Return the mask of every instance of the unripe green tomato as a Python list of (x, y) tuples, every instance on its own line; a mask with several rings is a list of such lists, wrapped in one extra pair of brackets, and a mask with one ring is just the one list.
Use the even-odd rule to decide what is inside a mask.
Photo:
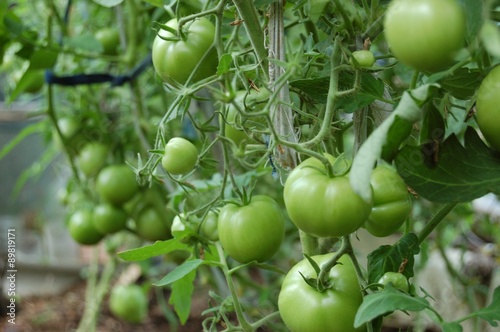
[(172, 238), (171, 229), (174, 216), (173, 212), (165, 208), (163, 211), (159, 211), (152, 206), (146, 206), (138, 215), (135, 221), (137, 235), (144, 239), (149, 241), (166, 240)]
[(109, 309), (114, 315), (126, 321), (133, 323), (142, 323), (148, 314), (148, 307), (149, 301), (143, 289), (139, 285), (133, 284), (128, 285), (118, 285), (113, 288), (109, 300)]
[(218, 229), (218, 215), (214, 210), (213, 212), (212, 210), (207, 213), (206, 217), (202, 220), (201, 225), (200, 231), (201, 235), (205, 237), (209, 240), (215, 242), (219, 240)]
[[(81, 133), (82, 127), (80, 123), (74, 118), (68, 117), (62, 117), (57, 120), (57, 125), (59, 128), (61, 134), (64, 138), (65, 142), (68, 144), (67, 148), (73, 153), (77, 153), (85, 141)], [(52, 135), (54, 143), (58, 149), (64, 150), (64, 146), (60, 136), (55, 127), (54, 127), (52, 131)]]
[(74, 240), (79, 243), (85, 245), (94, 245), (98, 243), (105, 236), (98, 231), (95, 227), (93, 223), (93, 216), (91, 210), (76, 210), (70, 217), (67, 225), (69, 233)]
[(114, 164), (106, 167), (99, 172), (96, 182), (96, 189), (101, 198), (105, 201), (117, 205), (121, 205), (133, 197), (139, 188), (136, 178), (136, 176), (132, 169), (127, 164)]
[(384, 25), (385, 36), (391, 51), (401, 62), (417, 70), (433, 72), (441, 69), (452, 62), (457, 52), (463, 47), (466, 33), (466, 26), (464, 9), (458, 0), (393, 0), (386, 11)]
[(118, 30), (115, 28), (104, 28), (96, 32), (95, 37), (103, 47), (103, 53), (107, 55), (116, 55), (118, 46), (120, 42), (120, 38)]
[(179, 175), (188, 173), (194, 169), (198, 159), (198, 151), (195, 145), (186, 139), (179, 137), (174, 137), (168, 141), (165, 147), (164, 155), (162, 158), (162, 167), (168, 172), (174, 175)]
[(370, 181), (373, 191), (373, 206), (370, 214), (364, 226), (370, 234), (379, 237), (384, 237), (392, 234), (397, 231), (408, 217), (412, 209), (412, 203), (405, 183), (397, 171), (387, 166), (378, 166), (373, 170)]
[(409, 291), (409, 286), (407, 278), (401, 273), (397, 272), (387, 272), (379, 279), (378, 283), (384, 285), (392, 284), (393, 287), (400, 290), (407, 292)]
[(481, 132), (486, 140), (493, 149), (500, 151), (500, 89), (500, 66), (498, 66), (489, 72), (482, 82), (477, 93), (476, 108), (476, 121)]
[(128, 217), (127, 213), (121, 208), (112, 205), (107, 203), (103, 203), (96, 206), (93, 213), (93, 223), (95, 228), (100, 232), (104, 234), (109, 234), (117, 232), (125, 228)]
[(28, 72), (30, 73), (24, 75), (29, 75), (28, 80), (28, 82), (24, 89), (25, 92), (32, 93), (36, 93), (40, 91), (43, 86), (45, 82), (45, 75), (43, 70), (32, 70)]
[(359, 50), (352, 53), (352, 57), (356, 61), (351, 60), (354, 66), (365, 67), (372, 67), (375, 62), (375, 57), (373, 53), (371, 51), (367, 50)]
[(96, 142), (90, 142), (85, 145), (81, 150), (77, 159), (77, 164), (82, 173), (88, 177), (98, 173), (105, 164), (108, 152), (108, 146), (102, 143)]
[(175, 233), (179, 232), (183, 232), (187, 230), (189, 230), (194, 233), (194, 231), (192, 227), (194, 223), (187, 219), (185, 215), (182, 212), (180, 215), (176, 215), (173, 219), (171, 230), (172, 235), (183, 243), (189, 243), (193, 240), (193, 236), (188, 233), (182, 235), (182, 238), (178, 238), (181, 236)]

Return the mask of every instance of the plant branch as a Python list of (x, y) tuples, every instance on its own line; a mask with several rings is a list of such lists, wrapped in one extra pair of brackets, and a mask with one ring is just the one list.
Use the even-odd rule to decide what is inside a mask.
[(418, 236), (418, 245), (422, 244), (425, 240), (440, 223), (457, 204), (458, 203), (449, 203), (445, 205), (444, 205), (430, 221), (423, 228)]

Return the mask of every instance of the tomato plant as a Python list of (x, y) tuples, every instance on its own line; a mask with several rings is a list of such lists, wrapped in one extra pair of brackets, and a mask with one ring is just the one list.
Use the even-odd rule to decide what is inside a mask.
[(378, 283), (384, 285), (386, 285), (391, 284), (394, 288), (407, 292), (409, 291), (409, 287), (407, 278), (401, 273), (397, 272), (387, 272), (379, 279)]
[(114, 206), (110, 204), (103, 203), (98, 205), (94, 208), (93, 215), (93, 225), (100, 233), (105, 234), (109, 234), (117, 232), (125, 228), (128, 217), (127, 213), (123, 209), (119, 207)]
[[(291, 172), (284, 186), (284, 201), (289, 217), (299, 229), (309, 234), (319, 237), (343, 236), (352, 233), (362, 226), (370, 213), (371, 204), (365, 202), (351, 187), (348, 176), (343, 175), (330, 177), (325, 166), (319, 159), (309, 158)], [(335, 162), (334, 158), (330, 156), (329, 161)]]
[(161, 161), (164, 169), (168, 172), (174, 175), (186, 174), (193, 170), (198, 160), (198, 151), (195, 145), (186, 139), (179, 137), (174, 137), (169, 140), (165, 146), (164, 150), (164, 154)]
[(113, 204), (120, 205), (124, 203), (134, 196), (138, 189), (138, 185), (135, 174), (130, 167), (124, 164), (114, 164), (106, 167), (99, 172), (96, 182), (96, 189), (102, 199)]
[[(217, 63), (217, 55), (215, 51), (212, 47), (215, 33), (215, 26), (206, 18), (200, 18), (187, 25), (187, 30), (178, 35), (174, 34), (172, 31), (161, 29), (154, 41), (152, 49), (153, 64), (158, 75), (166, 82), (172, 83), (177, 82), (183, 84), (192, 76), (191, 82), (195, 82), (215, 74)], [(174, 31), (178, 29), (178, 23), (176, 19), (172, 19), (164, 24)]]
[(111, 312), (118, 317), (126, 321), (134, 323), (140, 323), (147, 317), (149, 302), (144, 290), (139, 285), (133, 284), (127, 285), (116, 285), (111, 291), (109, 302), (109, 307)]
[(219, 213), (218, 222), (218, 227), (219, 239), (227, 254), (240, 263), (247, 263), (255, 260), (261, 262), (268, 260), (278, 251), (283, 240), (284, 234), (284, 217), (279, 206), (274, 200), (267, 196), (263, 195), (257, 195), (252, 197), (249, 203), (241, 206), (231, 203), (224, 206)]
[(403, 180), (395, 170), (387, 166), (378, 166), (373, 171), (371, 177), (371, 185), (373, 189), (373, 206), (370, 214), (364, 226), (372, 235), (379, 237), (384, 237), (392, 234), (397, 231), (408, 217), (412, 209), (412, 203), (406, 186)]
[(477, 93), (476, 116), (476, 120), (480, 130), (489, 144), (495, 149), (500, 151), (500, 129), (499, 125), (500, 121), (500, 111), (498, 107), (500, 100), (500, 98), (497, 92), (500, 86), (500, 67), (496, 67), (490, 71), (481, 83), (481, 84)]
[(391, 51), (399, 61), (420, 71), (436, 71), (451, 63), (458, 50), (464, 46), (465, 27), (465, 16), (464, 11), (459, 2), (455, 0), (394, 0), (390, 5), (385, 16), (384, 27), (385, 35)]
[[(328, 275), (328, 282), (330, 286), (325, 291), (321, 292), (307, 283), (304, 278), (316, 278), (315, 271), (307, 259), (300, 261), (289, 270), (282, 284), (278, 299), (278, 305), (282, 319), (290, 331), (310, 332), (321, 331), (341, 332), (360, 331), (365, 331), (365, 327), (354, 329), (354, 318), (362, 300), (361, 289), (353, 265), (348, 256), (344, 255), (339, 259), (339, 263), (332, 268)], [(322, 265), (335, 254), (331, 253), (312, 257), (318, 265)]]
[(74, 240), (81, 244), (88, 245), (93, 245), (99, 243), (104, 236), (95, 226), (93, 222), (93, 216), (91, 210), (77, 210), (69, 217), (68, 224), (68, 231)]

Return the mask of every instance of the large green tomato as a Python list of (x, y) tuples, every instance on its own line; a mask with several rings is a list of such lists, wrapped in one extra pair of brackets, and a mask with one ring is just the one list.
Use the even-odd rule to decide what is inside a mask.
[(371, 177), (371, 183), (373, 190), (373, 205), (372, 210), (364, 226), (372, 235), (379, 237), (384, 237), (392, 234), (397, 231), (408, 217), (412, 209), (412, 203), (405, 183), (397, 171), (387, 166), (378, 166), (373, 171)]
[(93, 218), (93, 223), (95, 228), (100, 232), (104, 234), (109, 234), (117, 232), (125, 228), (128, 217), (127, 213), (120, 207), (105, 203), (97, 205), (94, 209)]
[(168, 172), (175, 175), (186, 174), (193, 170), (198, 160), (198, 151), (195, 145), (186, 139), (179, 137), (174, 137), (169, 140), (165, 146), (164, 151), (164, 155), (161, 162), (164, 169)]
[[(309, 158), (300, 164), (289, 174), (284, 187), (284, 201), (289, 217), (298, 228), (306, 233), (319, 237), (339, 237), (352, 233), (361, 227), (369, 216), (372, 205), (364, 201), (351, 187), (348, 176), (328, 177), (325, 166), (316, 158)], [(335, 159), (331, 156), (327, 156), (332, 164)]]
[(218, 227), (219, 239), (226, 253), (240, 263), (247, 263), (253, 261), (257, 261), (262, 262), (270, 259), (279, 249), (284, 237), (284, 228), (285, 220), (279, 205), (270, 197), (263, 195), (255, 195), (247, 205), (241, 206), (231, 203), (224, 206), (219, 213), (218, 222)]
[(137, 235), (144, 239), (149, 241), (166, 240), (172, 238), (171, 229), (172, 224), (175, 214), (170, 210), (165, 208), (161, 210), (159, 210), (152, 206), (146, 206), (138, 215), (135, 221)]
[[(217, 69), (218, 61), (216, 50), (212, 46), (214, 41), (215, 31), (214, 25), (207, 18), (200, 18), (186, 24), (187, 29), (184, 33), (184, 40), (166, 30), (161, 29), (153, 42), (152, 51), (152, 58), (154, 67), (157, 73), (165, 82), (170, 83), (176, 82), (185, 84), (198, 65), (191, 82), (195, 82), (215, 74)], [(178, 23), (176, 19), (172, 19), (165, 24), (171, 28), (177, 30), (178, 28)], [(178, 40), (166, 40), (161, 38), (173, 38)]]
[(138, 190), (138, 184), (136, 180), (136, 176), (132, 169), (127, 164), (117, 164), (115, 165), (111, 165), (106, 167), (99, 172), (96, 183), (96, 189), (101, 198), (105, 201), (116, 205), (120, 205), (128, 201)]
[(432, 72), (441, 69), (452, 62), (458, 50), (463, 47), (466, 28), (464, 11), (458, 0), (393, 0), (387, 10), (385, 17), (384, 30), (387, 41), (391, 51), (402, 63), (421, 71), (428, 71)]
[(80, 152), (77, 161), (78, 166), (82, 173), (87, 176), (91, 176), (99, 172), (101, 168), (105, 165), (108, 152), (108, 146), (102, 143), (96, 142), (90, 142), (85, 145)]
[(85, 245), (93, 245), (97, 243), (105, 236), (97, 230), (93, 223), (93, 216), (91, 210), (76, 210), (70, 217), (67, 225), (69, 233), (74, 240), (79, 243)]
[[(278, 300), (278, 306), (280, 314), (287, 328), (293, 332), (356, 332), (365, 331), (364, 326), (357, 329), (353, 327), (356, 313), (362, 301), (361, 290), (353, 264), (349, 257), (345, 255), (339, 259), (339, 263), (332, 268), (329, 273), (329, 280), (333, 287), (321, 292), (308, 285), (301, 276), (313, 278), (317, 277), (316, 273), (308, 260), (304, 259), (291, 268), (284, 278)], [(320, 266), (333, 257), (333, 253), (312, 257)]]
[(476, 120), (481, 132), (492, 148), (500, 151), (500, 92), (500, 66), (498, 66), (489, 72), (482, 82), (477, 93), (476, 110)]
[(148, 313), (148, 307), (149, 301), (143, 289), (139, 285), (133, 284), (128, 285), (118, 285), (113, 288), (109, 300), (109, 307), (111, 312), (116, 316), (126, 321), (134, 323), (141, 323), (146, 317)]

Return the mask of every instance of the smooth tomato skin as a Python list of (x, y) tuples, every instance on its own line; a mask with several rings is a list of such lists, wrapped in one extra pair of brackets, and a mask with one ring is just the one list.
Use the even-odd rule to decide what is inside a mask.
[(165, 146), (164, 155), (162, 158), (162, 167), (168, 172), (174, 175), (179, 175), (188, 173), (193, 170), (198, 160), (198, 151), (195, 145), (186, 139), (179, 137), (174, 137), (169, 140)]
[(110, 234), (115, 233), (125, 228), (128, 217), (127, 213), (120, 207), (105, 203), (97, 205), (94, 209), (93, 214), (93, 222), (94, 226), (100, 233), (105, 234)]
[(131, 199), (138, 190), (139, 188), (135, 174), (130, 167), (125, 164), (114, 164), (116, 165), (111, 165), (104, 168), (99, 172), (96, 182), (96, 189), (101, 198), (105, 201), (115, 205), (121, 205)]
[(215, 211), (211, 210), (207, 214), (203, 220), (201, 221), (200, 230), (199, 230), (201, 235), (205, 237), (209, 240), (215, 242), (219, 240), (218, 227), (218, 215)]
[(103, 47), (103, 53), (107, 55), (117, 55), (117, 48), (120, 42), (120, 38), (118, 30), (114, 28), (104, 28), (97, 31), (95, 37)]
[(146, 240), (150, 241), (167, 240), (172, 238), (171, 229), (174, 217), (174, 213), (167, 209), (159, 211), (152, 206), (146, 206), (138, 215), (135, 221), (136, 231), (137, 235)]
[(352, 57), (356, 60), (356, 62), (352, 61), (353, 65), (361, 67), (372, 67), (375, 62), (375, 57), (373, 53), (371, 51), (367, 50), (359, 50), (352, 53)]
[(218, 230), (220, 242), (226, 253), (240, 263), (247, 263), (253, 261), (263, 262), (269, 260), (279, 249), (284, 238), (284, 230), (285, 220), (279, 205), (270, 197), (263, 195), (255, 195), (249, 204), (242, 206), (230, 203), (224, 206), (219, 213), (218, 222)]
[(441, 69), (452, 62), (455, 55), (464, 45), (466, 28), (464, 10), (457, 0), (393, 0), (386, 11), (384, 26), (385, 36), (391, 51), (397, 59), (404, 64), (418, 70), (431, 72)]
[(109, 300), (109, 309), (114, 315), (126, 321), (133, 323), (141, 323), (146, 317), (148, 313), (148, 307), (149, 301), (143, 289), (139, 285), (133, 284), (128, 285), (118, 285), (113, 288)]
[[(207, 18), (201, 18), (187, 24), (189, 28), (186, 32), (186, 39), (173, 41), (171, 40), (165, 40), (161, 38), (176, 38), (171, 32), (164, 30), (160, 30), (154, 40), (152, 48), (152, 59), (154, 67), (157, 73), (165, 82), (170, 83), (177, 82), (181, 84), (185, 84), (199, 62), (203, 60), (190, 82), (195, 82), (208, 77), (216, 73), (218, 62), (216, 50), (212, 46), (215, 34), (215, 27)], [(174, 29), (178, 29), (178, 23), (176, 19), (172, 19), (165, 24)], [(203, 58), (208, 51), (207, 57)]]
[(100, 242), (104, 235), (98, 231), (95, 227), (93, 223), (93, 216), (91, 210), (76, 210), (70, 217), (68, 221), (68, 231), (71, 236), (74, 240), (80, 244), (85, 245), (94, 245)]
[[(361, 289), (352, 262), (348, 256), (344, 255), (338, 260), (342, 264), (338, 264), (331, 269), (329, 276), (333, 283), (333, 287), (321, 293), (307, 284), (302, 278), (301, 273), (306, 277), (317, 277), (316, 273), (308, 261), (304, 259), (293, 266), (284, 278), (278, 298), (278, 306), (280, 314), (287, 328), (293, 332), (316, 332), (320, 331), (337, 332), (357, 332), (366, 331), (364, 326), (357, 329), (353, 327), (356, 313), (362, 301)], [(321, 266), (332, 257), (333, 253), (311, 257)]]
[(385, 237), (394, 233), (399, 229), (410, 214), (412, 210), (412, 203), (405, 183), (397, 171), (387, 166), (378, 166), (373, 170), (370, 181), (373, 189), (373, 206), (370, 214), (364, 226), (370, 234), (379, 237)]
[(78, 166), (82, 173), (88, 177), (97, 174), (106, 163), (107, 155), (109, 150), (107, 145), (97, 142), (90, 142), (85, 145), (80, 152), (78, 156), (77, 161)]
[(500, 92), (500, 66), (498, 66), (489, 72), (482, 82), (477, 93), (476, 108), (476, 121), (481, 132), (486, 140), (493, 149), (500, 151)]
[(293, 170), (285, 182), (284, 191), (284, 201), (289, 217), (298, 228), (306, 233), (318, 237), (340, 237), (354, 232), (363, 225), (371, 211), (371, 204), (365, 202), (352, 188), (348, 176), (342, 176), (330, 178), (326, 173), (325, 166), (318, 160), (314, 158), (309, 158)]
[(393, 287), (400, 290), (407, 292), (409, 291), (409, 286), (407, 278), (401, 273), (397, 272), (387, 272), (379, 279), (378, 283), (383, 285), (392, 284)]

